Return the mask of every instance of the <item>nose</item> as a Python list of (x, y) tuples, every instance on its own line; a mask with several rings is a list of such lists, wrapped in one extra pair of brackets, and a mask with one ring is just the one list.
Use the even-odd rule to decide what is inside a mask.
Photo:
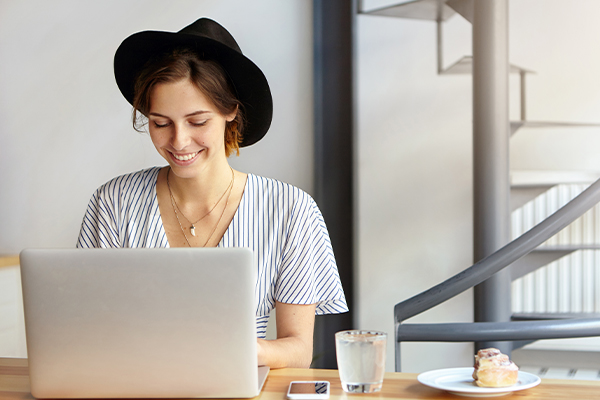
[(175, 124), (174, 123), (171, 140), (171, 145), (175, 150), (179, 151), (185, 149), (189, 145), (190, 141), (190, 136), (185, 127), (181, 125)]

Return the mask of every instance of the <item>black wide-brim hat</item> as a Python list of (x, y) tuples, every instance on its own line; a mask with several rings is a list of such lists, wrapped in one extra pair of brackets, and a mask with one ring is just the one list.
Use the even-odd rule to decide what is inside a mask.
[(267, 79), (257, 65), (244, 55), (232, 35), (222, 26), (211, 19), (201, 18), (178, 32), (146, 31), (133, 34), (124, 40), (116, 51), (114, 62), (114, 69), (116, 81), (120, 90), (129, 103), (133, 105), (135, 80), (146, 63), (175, 48), (184, 47), (196, 52), (203, 59), (209, 59), (218, 62), (225, 72), (235, 91), (237, 98), (244, 105), (245, 123), (241, 147), (252, 145), (264, 137), (271, 124), (273, 108), (272, 96)]

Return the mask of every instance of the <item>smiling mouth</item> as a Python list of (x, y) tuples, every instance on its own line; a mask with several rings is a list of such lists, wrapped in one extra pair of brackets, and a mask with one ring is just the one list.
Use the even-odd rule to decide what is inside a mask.
[(171, 153), (175, 159), (179, 160), (180, 161), (188, 161), (194, 158), (199, 152), (199, 151), (197, 152), (184, 155), (179, 155), (172, 153)]

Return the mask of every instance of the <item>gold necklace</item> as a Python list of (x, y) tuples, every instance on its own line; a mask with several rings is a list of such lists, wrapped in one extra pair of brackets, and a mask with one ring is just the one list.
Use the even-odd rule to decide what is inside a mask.
[[(206, 241), (202, 247), (206, 247), (206, 246), (212, 237), (221, 220), (228, 205), (229, 199), (232, 191), (235, 178), (233, 169), (230, 167), (232, 174), (232, 179), (229, 185), (226, 190), (215, 205), (206, 214), (194, 223), (197, 223), (213, 211), (215, 207), (219, 204), (226, 192), (228, 192), (228, 194), (225, 205), (221, 214), (217, 222), (213, 228), (209, 236)], [(189, 247), (192, 247), (185, 232), (178, 215), (179, 213), (190, 222), (190, 221), (180, 210), (172, 193), (169, 182), (170, 167), (167, 173), (167, 184), (168, 188), (174, 213), (179, 224), (180, 228)], [(193, 223), (190, 228), (190, 231), (194, 237), (195, 235), (195, 228)]]
[[(178, 206), (175, 200), (170, 187), (169, 182), (170, 166), (167, 175), (167, 183), (172, 201), (183, 217), (191, 224), (189, 229), (192, 236), (195, 236), (195, 225), (203, 219), (213, 211), (220, 202), (231, 186), (232, 186), (234, 177), (233, 171), (231, 167), (230, 168), (232, 172), (232, 180), (229, 185), (215, 204), (210, 210), (196, 221), (192, 223), (189, 218), (188, 219)], [(177, 216), (177, 211), (176, 214)]]

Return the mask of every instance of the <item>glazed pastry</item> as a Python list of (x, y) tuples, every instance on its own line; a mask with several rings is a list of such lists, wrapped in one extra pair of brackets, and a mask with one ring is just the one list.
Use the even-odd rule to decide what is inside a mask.
[(518, 377), (518, 368), (514, 362), (510, 361), (508, 356), (500, 352), (500, 350), (493, 348), (479, 350), (475, 358), (473, 378), (478, 386), (483, 387), (507, 387), (516, 384)]

